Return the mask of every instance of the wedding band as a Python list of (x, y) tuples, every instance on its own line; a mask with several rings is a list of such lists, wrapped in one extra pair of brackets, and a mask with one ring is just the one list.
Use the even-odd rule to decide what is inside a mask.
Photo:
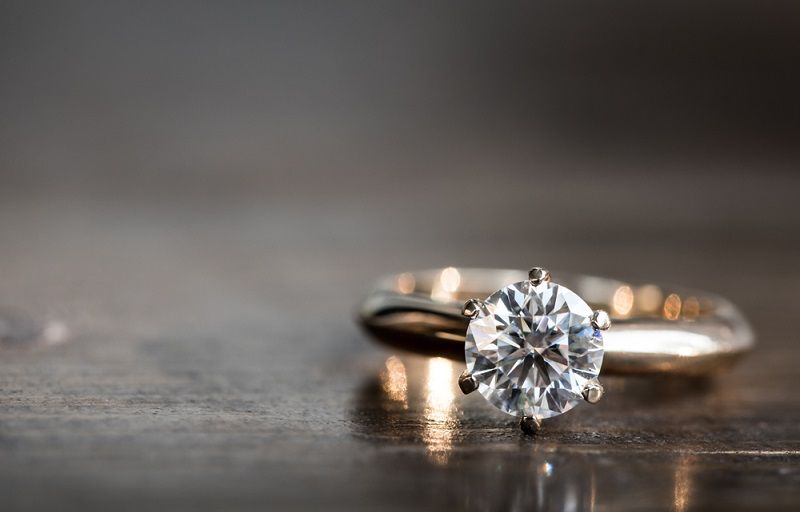
[(596, 403), (604, 391), (597, 379), (602, 367), (602, 374), (707, 375), (726, 368), (753, 347), (754, 335), (746, 319), (730, 301), (714, 294), (671, 286), (632, 283), (590, 276), (559, 274), (557, 284), (546, 269), (535, 267), (528, 272), (496, 269), (465, 269), (449, 268), (408, 272), (381, 279), (359, 307), (360, 323), (380, 342), (417, 353), (466, 360), (467, 368), (458, 381), (465, 394), (477, 390), (491, 403), (508, 414), (521, 417), (523, 429), (531, 433), (539, 428), (541, 420), (561, 414), (583, 401)]

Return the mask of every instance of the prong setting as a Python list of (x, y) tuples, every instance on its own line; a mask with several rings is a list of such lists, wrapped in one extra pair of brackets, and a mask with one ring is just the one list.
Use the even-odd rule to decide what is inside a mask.
[(548, 282), (552, 279), (550, 273), (547, 269), (540, 267), (533, 267), (528, 274), (529, 281), (535, 286), (537, 286), (543, 282)]
[(611, 321), (609, 316), (607, 312), (603, 310), (595, 310), (592, 315), (591, 319), (591, 323), (594, 328), (601, 330), (605, 330), (609, 329), (611, 325)]
[(535, 417), (529, 416), (525, 416), (520, 421), (520, 427), (523, 432), (527, 435), (532, 436), (536, 435), (541, 429), (541, 419)]
[(599, 382), (595, 381), (591, 381), (586, 384), (582, 390), (582, 395), (584, 399), (587, 403), (594, 404), (598, 402), (603, 397), (604, 393), (604, 388)]
[(469, 394), (477, 390), (478, 386), (477, 382), (474, 377), (470, 374), (469, 370), (465, 370), (459, 377), (458, 382), (459, 387), (464, 394)]
[[(602, 364), (603, 336), (591, 326), (594, 310), (582, 298), (564, 286), (549, 283), (550, 274), (543, 267), (530, 270), (529, 278), (509, 284), (481, 301), (467, 301), (462, 313), (471, 318), (464, 340), (466, 365), (477, 382), (480, 394), (500, 410), (515, 416), (525, 432), (533, 435), (539, 428), (539, 422), (561, 414), (586, 401), (582, 393), (586, 383), (597, 379)], [(555, 355), (545, 350), (539, 354), (545, 365), (557, 364), (560, 371), (554, 374), (545, 367), (527, 362), (528, 352), (556, 337), (567, 342), (569, 352), (590, 355), (589, 357), (569, 357), (564, 362), (563, 351)], [(469, 376), (464, 375), (459, 383), (465, 393), (470, 391)], [(523, 349), (512, 352), (506, 349), (510, 343)], [(509, 390), (520, 397), (509, 402)], [(595, 400), (598, 394), (593, 391), (588, 394), (588, 399)], [(547, 372), (547, 379), (542, 378), (542, 372)], [(504, 378), (514, 372), (514, 378)]]
[(484, 306), (483, 301), (476, 299), (468, 299), (465, 303), (462, 309), (462, 315), (468, 318), (475, 318), (479, 313), (480, 309)]

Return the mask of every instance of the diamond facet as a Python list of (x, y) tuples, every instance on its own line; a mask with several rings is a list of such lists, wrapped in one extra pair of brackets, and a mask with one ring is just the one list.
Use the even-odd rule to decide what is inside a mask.
[(603, 360), (602, 334), (591, 325), (593, 312), (587, 303), (572, 291), (558, 284), (545, 281), (535, 285), (530, 281), (522, 281), (505, 287), (492, 295), (482, 303), (476, 316), (471, 320), (467, 331), (465, 350), (467, 369), (478, 384), (478, 391), (491, 403), (506, 413), (516, 416), (539, 418), (548, 418), (562, 414), (584, 400), (581, 390), (598, 376)]

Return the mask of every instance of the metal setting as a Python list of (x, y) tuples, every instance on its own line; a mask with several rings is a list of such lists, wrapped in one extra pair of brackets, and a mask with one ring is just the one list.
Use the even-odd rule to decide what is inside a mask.
[(609, 316), (607, 312), (599, 309), (594, 311), (591, 321), (592, 325), (595, 329), (604, 330), (609, 329), (611, 325), (611, 321)]
[(483, 307), (482, 301), (475, 299), (470, 299), (465, 302), (461, 314), (465, 317), (469, 318), (473, 318), (477, 316), (481, 307)]
[(469, 394), (477, 390), (478, 386), (477, 382), (474, 377), (470, 374), (468, 370), (466, 370), (459, 376), (458, 383), (459, 387), (464, 394)]
[(600, 401), (604, 394), (604, 388), (599, 382), (595, 381), (591, 381), (585, 385), (582, 391), (582, 395), (585, 401), (591, 404), (595, 404)]
[(547, 282), (551, 280), (550, 272), (546, 269), (541, 267), (534, 267), (528, 271), (528, 278), (533, 285), (537, 286), (543, 282)]
[(541, 430), (542, 422), (540, 419), (533, 417), (523, 417), (520, 421), (520, 427), (523, 432), (527, 435), (534, 436)]

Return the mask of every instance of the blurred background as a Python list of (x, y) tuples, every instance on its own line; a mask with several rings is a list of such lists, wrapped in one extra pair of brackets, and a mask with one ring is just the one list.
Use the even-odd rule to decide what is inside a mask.
[[(800, 66), (800, 6), (795, 2), (508, 2), (493, 5), (473, 2), (1, 2), (0, 7), (0, 407), (1, 500), (10, 508), (302, 508), (614, 509), (795, 509), (800, 478), (800, 401), (795, 394), (800, 242)], [(461, 370), (451, 363), (392, 353), (371, 343), (352, 321), (354, 307), (375, 278), (385, 273), (448, 265), (551, 269), (686, 284), (731, 296), (753, 321), (762, 347), (734, 371), (695, 393), (663, 388), (626, 401), (641, 383), (618, 381), (607, 407), (577, 411), (533, 444), (478, 399), (430, 392)], [(392, 395), (401, 374), (407, 394)]]

